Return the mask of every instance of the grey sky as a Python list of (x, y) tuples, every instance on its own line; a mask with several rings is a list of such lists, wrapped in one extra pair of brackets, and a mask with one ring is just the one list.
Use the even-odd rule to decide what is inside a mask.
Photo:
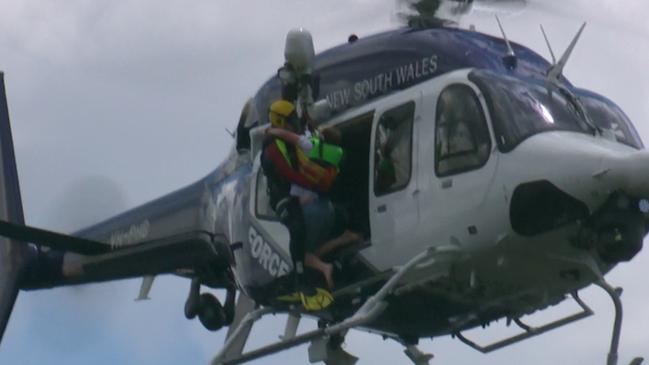
[[(4, 69), (27, 220), (30, 224), (67, 231), (142, 203), (194, 181), (212, 170), (228, 151), (232, 141), (223, 128), (234, 128), (243, 104), (283, 61), (283, 44), (286, 31), (301, 25), (312, 31), (318, 51), (344, 41), (352, 31), (362, 36), (395, 26), (393, 0), (263, 1), (88, 1), (0, 1), (0, 69)], [(27, 293), (21, 293), (0, 351), (0, 363), (43, 364), (55, 363), (144, 364), (206, 363), (221, 346), (224, 333), (209, 333), (196, 321), (185, 321), (182, 310), (189, 283), (181, 278), (159, 278), (152, 289), (152, 302), (133, 303), (140, 282), (130, 281)], [(645, 142), (649, 144), (649, 75), (645, 68), (649, 61), (648, 3), (642, 0), (534, 1), (524, 13), (502, 19), (510, 38), (548, 55), (537, 23), (543, 22), (556, 52), (562, 52), (583, 19), (590, 22), (565, 72), (576, 85), (602, 93), (617, 102), (635, 123)], [(587, 289), (582, 296), (593, 304), (596, 317), (491, 355), (481, 355), (447, 338), (422, 342), (422, 348), (437, 354), (433, 363), (490, 364), (604, 363), (612, 320), (612, 307), (601, 290)], [(622, 339), (621, 363), (628, 363), (632, 355), (649, 356), (649, 311), (645, 310), (649, 292), (644, 280), (649, 266), (649, 250), (644, 251), (631, 263), (620, 265), (608, 277), (613, 284), (625, 286), (625, 326)], [(407, 363), (400, 346), (362, 333), (349, 334), (346, 349), (361, 357), (361, 363)], [(280, 317), (265, 321), (255, 333), (254, 343), (274, 340), (284, 326)], [(303, 346), (257, 363), (307, 363), (306, 351)], [(498, 33), (492, 17), (471, 17), (462, 23), (475, 23), (479, 31)]]

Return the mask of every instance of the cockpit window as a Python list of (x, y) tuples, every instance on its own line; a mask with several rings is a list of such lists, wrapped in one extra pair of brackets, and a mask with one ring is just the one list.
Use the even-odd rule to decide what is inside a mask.
[(468, 85), (454, 84), (443, 90), (438, 98), (436, 115), (435, 152), (435, 168), (438, 176), (445, 176), (478, 168), (484, 165), (488, 159), (491, 148), (491, 141), (484, 113), (476, 94)]
[(592, 133), (592, 129), (580, 114), (578, 106), (567, 98), (558, 90), (551, 90), (541, 85), (506, 76), (496, 74), (489, 71), (479, 70), (471, 73), (470, 79), (478, 85), (485, 95), (489, 109), (491, 113), (499, 149), (503, 152), (508, 152), (512, 150), (525, 139), (535, 134), (547, 131), (561, 130), (588, 133)]
[(237, 127), (236, 138), (236, 147), (238, 152), (249, 151), (251, 148), (251, 142), (250, 130), (258, 124), (258, 119), (257, 112), (252, 99), (249, 99), (242, 109)]
[(580, 96), (580, 99), (586, 110), (592, 122), (598, 127), (604, 130), (608, 130), (612, 132), (618, 142), (619, 142), (638, 149), (642, 149), (642, 142), (633, 126), (625, 114), (621, 110), (621, 109), (611, 102), (591, 96), (590, 95)]

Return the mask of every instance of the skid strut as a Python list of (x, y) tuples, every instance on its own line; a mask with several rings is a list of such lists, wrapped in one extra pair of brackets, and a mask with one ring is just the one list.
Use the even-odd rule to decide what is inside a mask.
[[(364, 325), (372, 321), (386, 309), (387, 304), (384, 300), (396, 287), (399, 283), (402, 277), (414, 269), (417, 265), (438, 253), (438, 249), (434, 248), (430, 248), (416, 256), (398, 270), (379, 291), (367, 300), (352, 316), (341, 322), (326, 329), (326, 333), (330, 335), (336, 333), (358, 326)], [(457, 250), (453, 246), (450, 250)]]
[[(607, 359), (607, 365), (617, 365), (618, 361), (618, 351), (621, 332), (623, 313), (623, 306), (620, 298), (621, 292), (621, 288), (614, 288), (601, 278), (601, 280), (596, 284), (606, 291), (613, 301), (615, 309), (615, 317), (610, 347)], [(644, 359), (636, 356), (629, 365), (641, 365)]]

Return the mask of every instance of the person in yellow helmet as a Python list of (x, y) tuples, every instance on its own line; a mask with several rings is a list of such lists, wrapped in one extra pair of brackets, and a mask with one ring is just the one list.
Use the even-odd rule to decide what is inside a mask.
[(337, 165), (342, 157), (342, 148), (329, 145), (315, 138), (309, 138), (301, 134), (301, 124), (293, 104), (285, 100), (280, 100), (271, 104), (269, 111), (269, 119), (271, 126), (267, 131), (267, 135), (262, 152), (262, 165), (268, 181), (270, 202), (283, 223), (288, 227), (291, 236), (289, 245), (297, 276), (302, 274), (302, 263), (321, 272), (329, 288), (333, 287), (332, 265), (324, 262), (313, 252), (330, 236), (334, 222), (334, 210), (330, 200), (323, 195), (331, 186), (338, 172)]
[[(264, 140), (261, 157), (261, 165), (267, 180), (268, 193), (270, 206), (276, 213), (281, 221), (289, 231), (290, 237), (289, 248), (296, 278), (299, 286), (303, 280), (304, 264), (304, 222), (299, 201), (290, 195), (290, 187), (293, 182), (301, 181), (303, 177), (293, 169), (290, 163), (296, 161), (294, 148), (288, 148), (284, 143), (268, 135)], [(298, 131), (300, 125), (294, 105), (287, 101), (281, 100), (273, 103), (269, 109), (268, 117), (272, 127)]]

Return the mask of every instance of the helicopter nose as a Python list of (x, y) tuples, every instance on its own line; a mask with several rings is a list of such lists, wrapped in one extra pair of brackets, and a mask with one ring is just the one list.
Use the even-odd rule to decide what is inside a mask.
[(640, 197), (649, 197), (649, 151), (638, 151), (629, 155), (610, 157), (603, 160), (602, 169), (593, 174), (594, 177), (601, 180), (614, 189), (622, 190), (631, 196)]

